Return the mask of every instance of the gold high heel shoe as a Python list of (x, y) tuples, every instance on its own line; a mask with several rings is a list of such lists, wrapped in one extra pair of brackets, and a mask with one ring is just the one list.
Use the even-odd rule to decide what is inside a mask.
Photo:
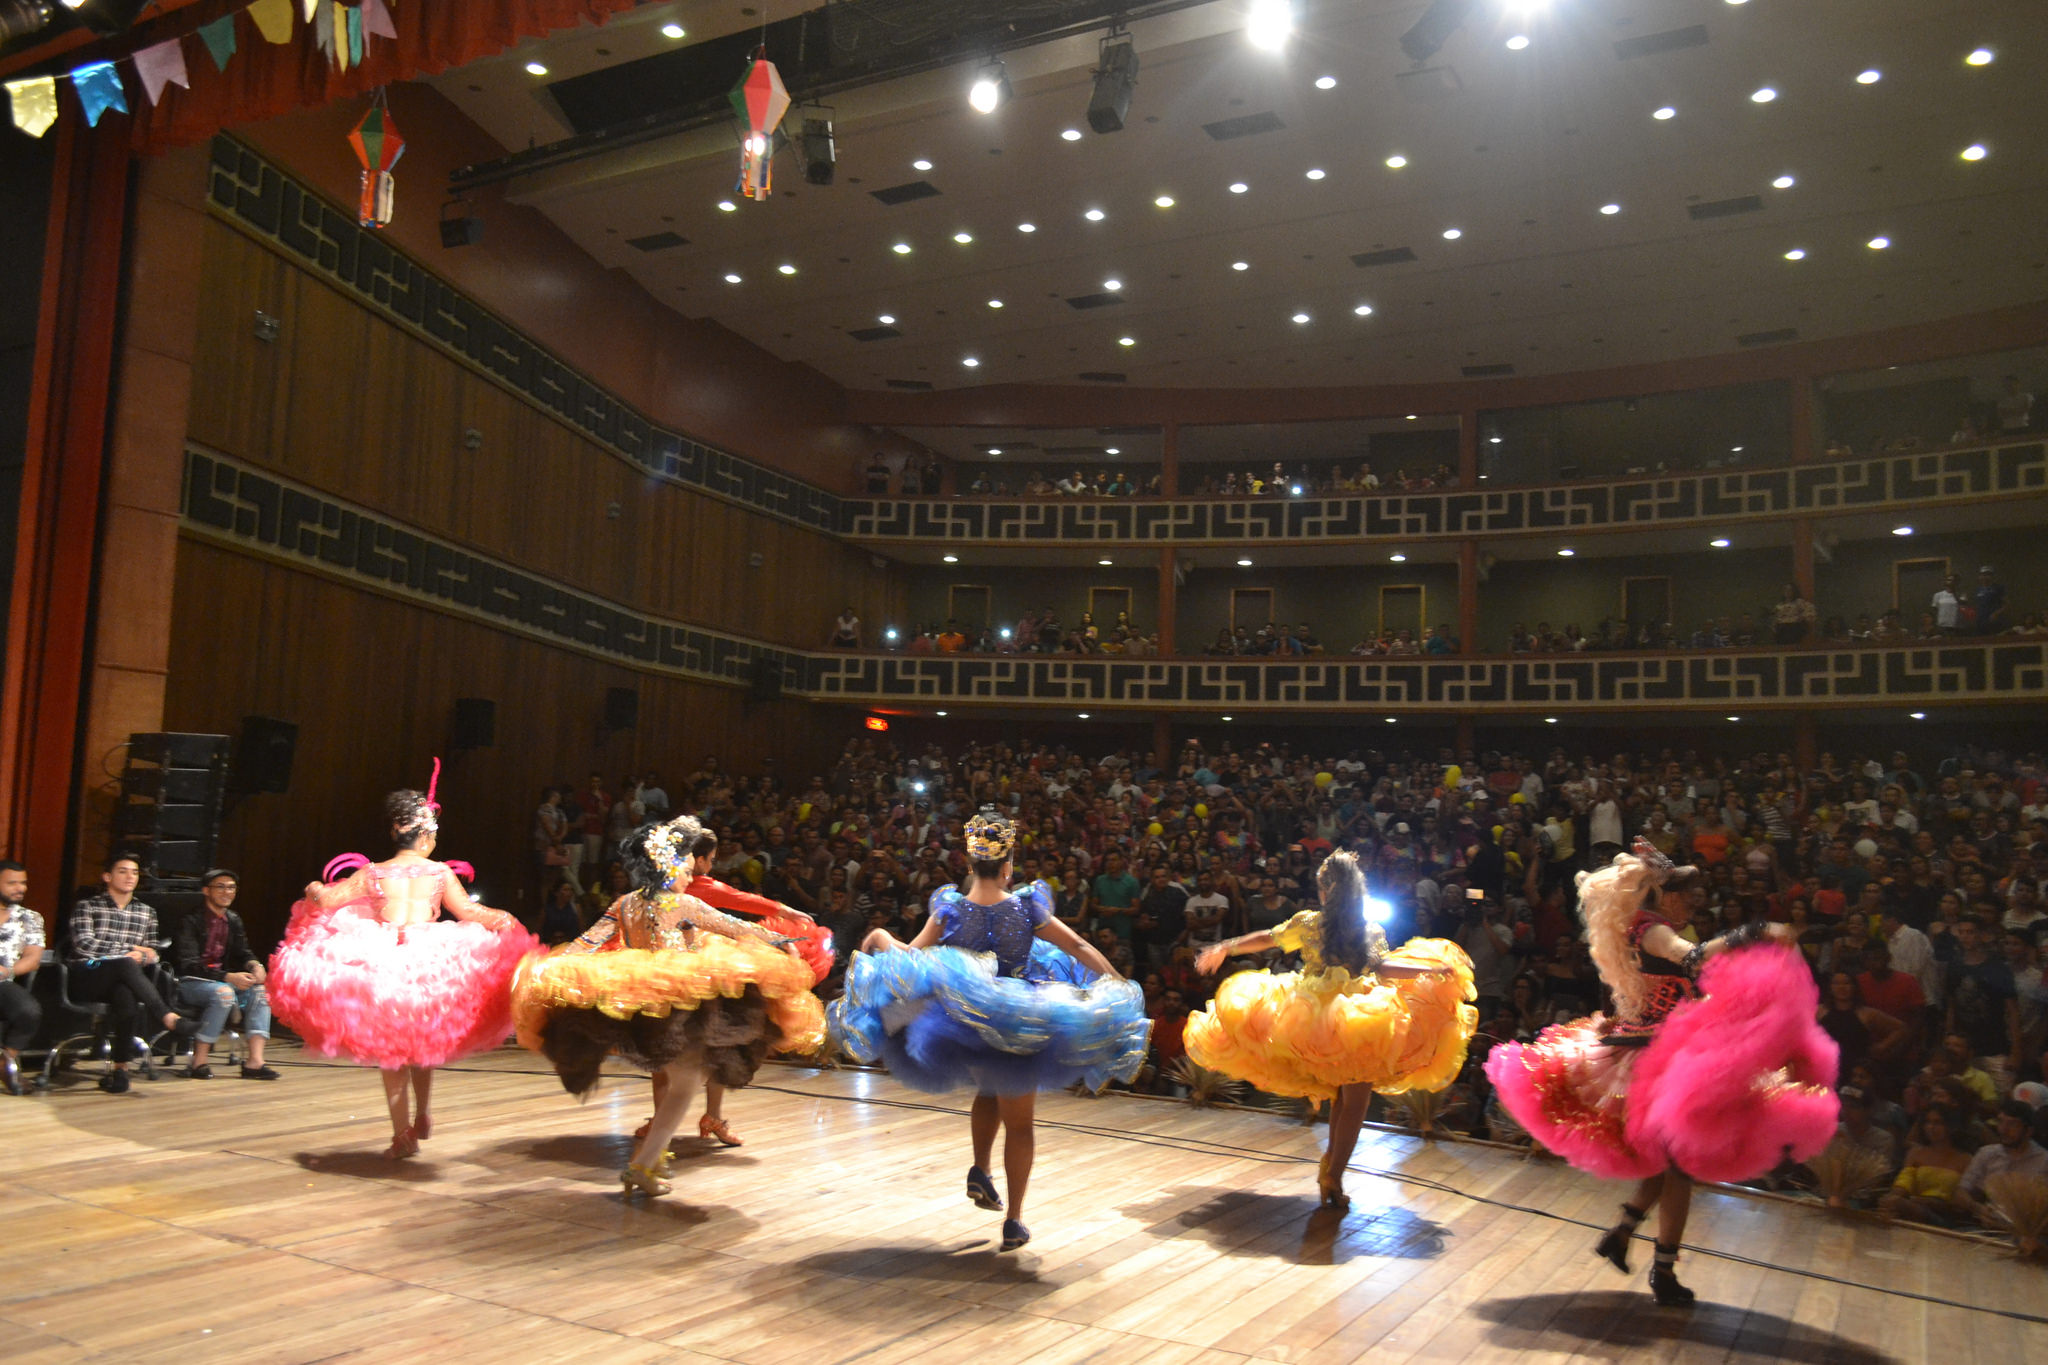
[(629, 1162), (619, 1175), (624, 1193), (629, 1197), (636, 1191), (651, 1197), (665, 1196), (672, 1191), (672, 1185), (662, 1177), (664, 1162), (657, 1162), (656, 1167), (650, 1170)]
[(1348, 1196), (1343, 1192), (1340, 1179), (1332, 1176), (1327, 1154), (1319, 1164), (1317, 1180), (1321, 1206), (1347, 1212), (1351, 1205)]

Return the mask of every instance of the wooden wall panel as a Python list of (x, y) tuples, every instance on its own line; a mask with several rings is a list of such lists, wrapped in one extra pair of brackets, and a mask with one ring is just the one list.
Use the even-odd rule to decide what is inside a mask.
[[(366, 310), (222, 222), (208, 221), (205, 258), (207, 313), (201, 326), (191, 434), (199, 442), (589, 591), (662, 615), (753, 635), (779, 644), (816, 646), (846, 600), (874, 623), (901, 616), (902, 587), (888, 568), (876, 568), (867, 551), (704, 495), (653, 481), (546, 413)], [(254, 322), (258, 311), (280, 319), (276, 341), (260, 340)], [(481, 433), (477, 450), (465, 447), (469, 430)]]
[[(225, 821), (220, 859), (243, 875), (243, 910), (259, 940), (273, 942), (296, 893), (332, 854), (353, 850), (381, 857), (388, 851), (376, 812), (386, 790), (427, 783), (433, 756), (443, 755), (443, 853), (472, 860), (494, 902), (515, 910), (530, 908), (535, 890), (527, 835), (540, 786), (555, 779), (580, 782), (596, 769), (612, 780), (651, 765), (672, 781), (698, 767), (707, 752), (740, 773), (775, 769), (800, 782), (837, 754), (860, 712), (796, 701), (750, 704), (740, 690), (649, 676), (187, 538), (179, 546), (173, 655), (165, 723), (172, 730), (234, 734), (245, 715), (269, 715), (301, 726), (290, 793), (249, 797)], [(468, 695), (496, 701), (496, 746), (457, 756), (445, 751), (453, 700)], [(635, 730), (605, 737), (599, 730), (606, 689), (633, 687), (641, 700)]]

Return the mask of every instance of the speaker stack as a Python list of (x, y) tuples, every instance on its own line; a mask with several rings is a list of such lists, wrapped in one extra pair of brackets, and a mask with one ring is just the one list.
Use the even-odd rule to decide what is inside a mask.
[(158, 891), (197, 891), (197, 879), (213, 862), (229, 773), (231, 741), (228, 736), (178, 733), (140, 733), (131, 735), (119, 799), (111, 820), (114, 849), (134, 854), (142, 863), (148, 887)]

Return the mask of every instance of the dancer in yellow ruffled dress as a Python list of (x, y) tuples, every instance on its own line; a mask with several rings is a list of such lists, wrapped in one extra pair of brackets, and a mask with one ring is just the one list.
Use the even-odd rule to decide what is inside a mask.
[(1390, 955), (1384, 932), (1371, 916), (1365, 880), (1352, 853), (1333, 852), (1317, 872), (1322, 910), (1301, 912), (1279, 927), (1214, 944), (1197, 957), (1197, 971), (1212, 976), (1229, 956), (1275, 948), (1302, 953), (1300, 972), (1243, 971), (1224, 979), (1210, 1004), (1187, 1020), (1184, 1037), (1190, 1059), (1272, 1093), (1331, 1102), (1330, 1142), (1318, 1176), (1323, 1204), (1348, 1208), (1341, 1183), (1373, 1092), (1440, 1091), (1457, 1078), (1477, 1023), (1471, 961), (1461, 948), (1443, 939), (1413, 939)]

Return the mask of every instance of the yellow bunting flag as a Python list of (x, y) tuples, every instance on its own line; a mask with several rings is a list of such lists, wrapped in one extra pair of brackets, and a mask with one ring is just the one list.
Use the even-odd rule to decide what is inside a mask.
[(284, 44), (291, 40), (293, 29), (293, 10), (291, 0), (255, 0), (247, 12), (265, 40), (273, 44)]
[(41, 137), (54, 123), (57, 116), (57, 106), (54, 77), (45, 76), (7, 82), (6, 89), (10, 99), (15, 127), (32, 136)]

